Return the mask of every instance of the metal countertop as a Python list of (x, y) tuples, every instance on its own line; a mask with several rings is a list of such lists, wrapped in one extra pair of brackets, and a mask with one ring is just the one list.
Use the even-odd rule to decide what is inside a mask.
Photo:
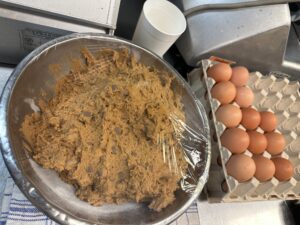
[[(1, 209), (3, 196), (7, 178), (9, 174), (2, 157), (2, 154), (0, 154), (0, 211)], [(13, 67), (5, 66), (0, 64), (0, 90), (2, 94), (2, 90), (6, 82), (13, 70)]]

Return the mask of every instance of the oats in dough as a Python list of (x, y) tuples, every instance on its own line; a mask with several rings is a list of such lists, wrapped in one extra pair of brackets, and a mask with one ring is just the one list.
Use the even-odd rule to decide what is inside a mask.
[(87, 49), (83, 49), (82, 53), (86, 61), (85, 65), (78, 63), (75, 68), (57, 82), (54, 97), (48, 101), (39, 101), (40, 113), (35, 113), (26, 116), (22, 124), (21, 131), (25, 139), (31, 146), (29, 152), (33, 159), (42, 167), (55, 170), (64, 181), (74, 185), (77, 197), (91, 204), (97, 206), (107, 203), (121, 203), (130, 201), (143, 202), (150, 202), (149, 207), (158, 211), (172, 203), (175, 198), (174, 193), (179, 187), (178, 183), (187, 166), (183, 151), (180, 146), (170, 116), (174, 116), (184, 122), (185, 118), (182, 108), (181, 98), (172, 91), (172, 78), (168, 73), (139, 63), (129, 53), (126, 48), (117, 50), (103, 49), (93, 56)]

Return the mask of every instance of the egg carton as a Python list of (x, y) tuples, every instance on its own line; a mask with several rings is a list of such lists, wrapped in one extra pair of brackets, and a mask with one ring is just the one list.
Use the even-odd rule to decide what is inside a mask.
[[(278, 124), (276, 131), (284, 135), (286, 142), (285, 150), (281, 153), (281, 157), (288, 159), (293, 163), (295, 169), (293, 177), (288, 181), (281, 182), (274, 177), (270, 180), (266, 182), (261, 182), (254, 177), (250, 180), (246, 182), (240, 183), (232, 177), (228, 175), (225, 166), (231, 155), (230, 151), (221, 145), (220, 137), (226, 128), (223, 124), (217, 121), (215, 116), (215, 112), (221, 104), (211, 96), (210, 91), (215, 83), (213, 79), (207, 76), (206, 72), (209, 67), (217, 62), (203, 59), (201, 68), (194, 69), (188, 76), (189, 82), (195, 94), (204, 103), (210, 121), (212, 142), (212, 159), (209, 179), (207, 185), (207, 191), (209, 202), (224, 202), (247, 201), (277, 199), (300, 199), (300, 137), (300, 107), (299, 82), (295, 81), (289, 81), (287, 78), (272, 74), (265, 76), (258, 72), (250, 73), (249, 79), (247, 86), (252, 89), (255, 97), (253, 107), (259, 111), (271, 111), (277, 116)], [(267, 158), (271, 158), (271, 155), (265, 151), (262, 155)], [(252, 153), (246, 149), (245, 154), (251, 157)], [(239, 128), (246, 130), (243, 126), (239, 124)], [(259, 127), (258, 132), (264, 133)]]

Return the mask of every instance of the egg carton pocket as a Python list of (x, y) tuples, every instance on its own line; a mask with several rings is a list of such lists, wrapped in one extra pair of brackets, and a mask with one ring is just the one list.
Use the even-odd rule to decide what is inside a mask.
[[(254, 177), (250, 180), (246, 182), (240, 183), (235, 179), (227, 174), (225, 166), (232, 153), (227, 149), (221, 145), (220, 137), (226, 128), (224, 125), (216, 120), (215, 112), (221, 104), (217, 100), (212, 98), (210, 92), (215, 83), (215, 81), (207, 76), (206, 72), (209, 67), (217, 63), (209, 60), (203, 60), (201, 64), (201, 68), (197, 68), (188, 74), (189, 82), (196, 96), (205, 102), (206, 110), (210, 119), (212, 142), (212, 161), (209, 179), (207, 185), (208, 198), (210, 202), (224, 202), (247, 201), (277, 199), (300, 199), (300, 137), (300, 107), (299, 82), (295, 81), (290, 81), (285, 77), (280, 77), (274, 74), (265, 76), (258, 72), (250, 73), (249, 79), (247, 86), (252, 89), (255, 97), (253, 107), (259, 111), (270, 111), (276, 114), (278, 125), (276, 131), (284, 135), (286, 143), (285, 150), (281, 153), (281, 157), (288, 159), (293, 163), (295, 169), (293, 177), (288, 181), (281, 182), (274, 177), (270, 180), (265, 182), (260, 182)], [(271, 155), (265, 151), (262, 155), (267, 158), (271, 158)], [(246, 149), (245, 155), (252, 156), (251, 152)], [(246, 130), (243, 126), (239, 124), (239, 128)]]

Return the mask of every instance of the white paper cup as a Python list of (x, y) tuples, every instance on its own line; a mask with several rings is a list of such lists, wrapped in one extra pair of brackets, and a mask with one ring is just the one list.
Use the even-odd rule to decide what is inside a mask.
[(182, 12), (173, 4), (166, 0), (147, 0), (144, 4), (142, 12), (138, 21), (138, 23), (134, 33), (132, 41), (134, 43), (152, 51), (160, 56), (164, 56), (163, 55), (186, 29), (186, 20)]

